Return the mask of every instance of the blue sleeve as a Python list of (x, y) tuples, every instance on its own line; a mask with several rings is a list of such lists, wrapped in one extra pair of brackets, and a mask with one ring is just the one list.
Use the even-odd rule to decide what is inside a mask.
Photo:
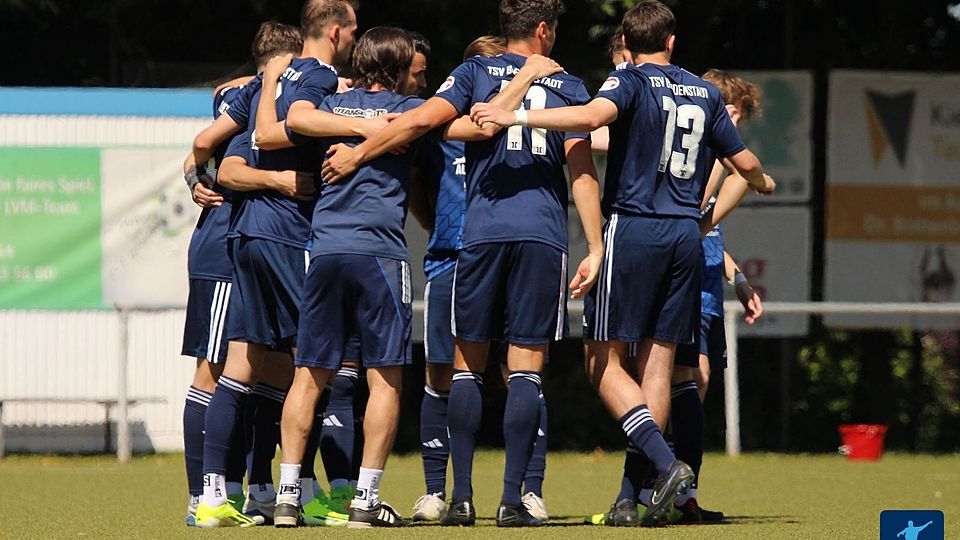
[(437, 91), (435, 96), (445, 99), (452, 104), (461, 115), (469, 114), (470, 107), (473, 105), (474, 95), (475, 62), (468, 61), (454, 69)]
[(633, 100), (635, 92), (633, 77), (626, 71), (622, 70), (615, 70), (608, 75), (608, 77), (596, 94), (595, 98), (605, 98), (613, 102), (620, 113), (630, 108), (633, 104)]
[(249, 124), (252, 100), (255, 99), (258, 92), (261, 86), (261, 80), (259, 76), (237, 91), (232, 93), (224, 101), (220, 108), (222, 113), (226, 113), (239, 125), (246, 128)]
[(709, 146), (716, 152), (719, 157), (729, 157), (738, 153), (746, 148), (740, 134), (727, 113), (723, 101), (718, 97), (712, 100), (714, 103), (712, 114), (714, 115)]
[[(591, 98), (584, 85), (581, 80), (570, 99), (570, 105), (573, 106), (585, 105), (589, 102)], [(565, 132), (564, 136), (564, 140), (577, 139), (583, 139), (590, 140), (590, 134), (583, 132)]]
[(335, 93), (338, 87), (338, 79), (336, 73), (332, 70), (326, 67), (311, 70), (304, 73), (299, 86), (290, 102), (291, 104), (302, 100), (310, 102), (315, 107), (319, 107), (325, 98)]
[(222, 89), (214, 95), (213, 104), (213, 117), (214, 119), (218, 118), (221, 114), (227, 110), (228, 106), (227, 101), (233, 98), (243, 87), (229, 87), (229, 86)]
[(253, 160), (251, 157), (251, 133), (245, 130), (239, 133), (232, 138), (224, 155), (224, 158), (229, 157), (239, 157), (245, 160), (247, 164), (253, 166)]

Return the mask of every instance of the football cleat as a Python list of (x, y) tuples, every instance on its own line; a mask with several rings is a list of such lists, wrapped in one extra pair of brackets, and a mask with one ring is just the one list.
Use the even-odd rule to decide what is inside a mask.
[(445, 514), (441, 519), (440, 524), (443, 526), (471, 526), (475, 524), (476, 518), (476, 513), (472, 500), (468, 499), (459, 501), (455, 501), (450, 505)]
[(351, 506), (347, 528), (401, 527), (407, 524), (392, 507), (381, 501), (378, 504), (368, 509), (362, 509)]
[(186, 513), (185, 518), (185, 522), (187, 526), (191, 527), (195, 526), (196, 515), (197, 507), (199, 503), (199, 496), (193, 496), (191, 495), (188, 499), (188, 504)]
[(303, 515), (298, 500), (295, 496), (285, 495), (279, 498), (275, 504), (273, 516), (273, 523), (276, 528), (294, 528), (305, 524)]
[(330, 493), (328, 506), (333, 510), (344, 515), (349, 514), (351, 502), (356, 492), (356, 488), (348, 485), (335, 488), (331, 488)]
[(530, 514), (524, 505), (516, 506), (501, 504), (497, 511), (496, 524), (499, 527), (538, 527), (543, 525), (543, 522)]
[(722, 512), (706, 510), (700, 507), (696, 498), (689, 498), (683, 505), (675, 506), (673, 510), (667, 518), (671, 523), (684, 524), (715, 524), (723, 522), (724, 516)]
[(635, 526), (639, 525), (640, 521), (637, 504), (633, 501), (629, 499), (623, 499), (613, 504), (608, 512), (602, 515), (601, 525), (610, 526), (618, 527), (625, 526)]
[(242, 507), (242, 513), (254, 520), (259, 525), (273, 525), (275, 506), (275, 500), (271, 500), (267, 502), (262, 502), (258, 501), (248, 493), (245, 501)]
[(695, 475), (688, 465), (679, 460), (675, 460), (670, 466), (667, 471), (658, 477), (651, 499), (651, 503), (646, 509), (640, 522), (641, 526), (654, 526), (666, 519), (668, 513), (673, 507), (673, 501), (680, 495), (686, 492), (691, 487)]
[(437, 521), (443, 517), (447, 510), (447, 504), (444, 500), (441, 493), (427, 494), (418, 498), (413, 508), (412, 521)]
[(245, 515), (228, 502), (215, 507), (211, 507), (201, 502), (197, 508), (195, 520), (195, 525), (198, 527), (208, 528), (229, 527), (252, 527), (257, 525), (256, 521)]
[(544, 499), (532, 492), (528, 492), (522, 497), (522, 501), (529, 514), (543, 522), (546, 522), (549, 518)]
[(306, 526), (346, 526), (350, 515), (336, 511), (337, 506), (321, 491), (302, 508), (303, 516)]

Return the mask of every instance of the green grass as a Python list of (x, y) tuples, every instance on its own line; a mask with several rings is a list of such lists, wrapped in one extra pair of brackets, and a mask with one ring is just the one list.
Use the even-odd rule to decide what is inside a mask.
[[(485, 451), (478, 455), (475, 465), (475, 501), (481, 516), (478, 528), (439, 530), (424, 526), (392, 531), (348, 531), (332, 529), (195, 530), (184, 527), (182, 519), (185, 502), (182, 456), (175, 454), (140, 457), (123, 467), (108, 457), (36, 457), (14, 456), (0, 462), (0, 538), (313, 538), (337, 536), (415, 538), (435, 535), (439, 538), (591, 538), (660, 538), (759, 539), (782, 538), (831, 539), (878, 538), (879, 513), (885, 509), (939, 509), (945, 512), (948, 538), (960, 531), (960, 456), (916, 456), (889, 454), (877, 463), (854, 463), (837, 456), (747, 455), (737, 459), (708, 454), (701, 484), (701, 503), (731, 515), (728, 525), (672, 527), (653, 530), (615, 529), (579, 525), (584, 513), (604, 511), (615, 495), (621, 469), (621, 455), (598, 453), (589, 454), (557, 453), (549, 455), (545, 493), (549, 511), (556, 517), (549, 526), (538, 530), (494, 530), (493, 516), (499, 496), (503, 460), (501, 452)], [(382, 495), (406, 516), (423, 487), (419, 456), (392, 457), (384, 481)]]

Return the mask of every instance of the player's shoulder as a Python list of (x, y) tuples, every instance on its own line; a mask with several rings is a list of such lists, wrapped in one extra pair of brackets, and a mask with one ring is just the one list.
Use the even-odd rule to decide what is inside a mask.
[(398, 97), (396, 109), (400, 111), (405, 111), (413, 109), (423, 104), (425, 100), (417, 96), (413, 96), (397, 95)]

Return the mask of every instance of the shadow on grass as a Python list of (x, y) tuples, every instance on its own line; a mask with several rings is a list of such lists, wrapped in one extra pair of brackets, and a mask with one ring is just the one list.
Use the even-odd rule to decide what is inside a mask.
[[(682, 524), (667, 524), (652, 528), (699, 526), (709, 527), (731, 525), (746, 525), (773, 524), (790, 525), (803, 523), (798, 516), (760, 515), (752, 516), (744, 515), (740, 516), (726, 516), (722, 523)], [(557, 515), (550, 518), (542, 527), (547, 528), (578, 527), (602, 527), (584, 522), (582, 516)], [(494, 517), (477, 516), (476, 526), (495, 526), (496, 522)], [(406, 527), (442, 527), (438, 522), (410, 522)]]

